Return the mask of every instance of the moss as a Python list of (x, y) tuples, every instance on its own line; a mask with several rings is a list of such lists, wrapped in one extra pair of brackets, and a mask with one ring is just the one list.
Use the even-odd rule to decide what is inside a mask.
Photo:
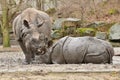
[(119, 14), (119, 11), (116, 9), (110, 9), (108, 13), (108, 14), (112, 15)]
[(65, 25), (64, 27), (64, 31), (65, 30), (70, 27)]
[(93, 28), (77, 28), (76, 30), (77, 36), (95, 36), (96, 30)]
[(64, 26), (63, 33), (62, 31), (64, 37), (65, 36), (69, 36), (67, 35), (71, 36), (75, 36), (76, 32), (75, 29), (76, 31), (76, 27), (70, 26), (72, 27), (68, 26)]

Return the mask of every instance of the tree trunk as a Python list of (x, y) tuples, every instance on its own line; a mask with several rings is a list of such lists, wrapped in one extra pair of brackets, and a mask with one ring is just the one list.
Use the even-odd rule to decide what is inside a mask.
[(9, 32), (7, 28), (4, 28), (3, 31), (3, 47), (10, 47), (10, 41)]
[(38, 10), (40, 10), (44, 11), (44, 0), (36, 0), (37, 5), (36, 3)]
[(2, 27), (3, 41), (3, 47), (10, 47), (10, 39), (9, 32), (8, 28), (9, 28), (8, 15), (8, 9), (7, 2), (8, 1), (4, 0), (2, 6)]
[(44, 11), (45, 10), (44, 7), (44, 0), (41, 0), (41, 10)]
[(54, 5), (56, 9), (57, 7), (58, 3), (57, 5), (57, 0), (54, 0)]

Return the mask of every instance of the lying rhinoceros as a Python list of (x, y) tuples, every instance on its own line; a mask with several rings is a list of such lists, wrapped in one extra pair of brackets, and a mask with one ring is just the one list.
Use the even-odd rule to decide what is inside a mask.
[(51, 40), (51, 35), (50, 37), (51, 31), (51, 21), (49, 16), (47, 16), (49, 15), (41, 11), (39, 11), (33, 8), (29, 8), (25, 10), (14, 19), (13, 24), (13, 31), (15, 34), (15, 36), (21, 47), (25, 55), (26, 61), (28, 63), (30, 63), (32, 59), (33, 57), (34, 59), (35, 54), (40, 53), (42, 54), (45, 53), (46, 49), (47, 47), (48, 49), (49, 43)]
[(112, 63), (112, 58), (114, 54), (114, 51), (111, 45), (106, 41), (98, 39), (94, 37), (70, 37), (66, 36), (68, 37), (64, 37), (59, 40), (49, 49), (48, 50), (44, 55), (40, 55), (39, 59), (40, 63), (47, 63), (64, 64), (71, 64), (88, 63), (93, 63), (97, 64), (104, 63)]

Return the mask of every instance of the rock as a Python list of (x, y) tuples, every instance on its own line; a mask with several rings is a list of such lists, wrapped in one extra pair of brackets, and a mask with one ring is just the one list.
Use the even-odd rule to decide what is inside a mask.
[(101, 21), (96, 21), (92, 23), (91, 23), (84, 27), (93, 28), (94, 28), (98, 31), (103, 32), (108, 32), (111, 26), (115, 24), (116, 23), (108, 23)]
[(110, 28), (109, 33), (109, 40), (120, 40), (120, 23), (117, 23), (115, 24)]
[(96, 34), (96, 38), (104, 40), (108, 39), (107, 38), (107, 33), (105, 32), (97, 32)]
[(96, 21), (92, 23), (91, 23), (85, 26), (88, 27), (94, 28), (105, 25), (106, 23), (102, 21)]
[(55, 21), (53, 24), (53, 30), (56, 30), (61, 29), (62, 23), (63, 22), (67, 19), (64, 18), (60, 18), (56, 20)]
[(52, 30), (51, 36), (53, 39), (57, 39), (62, 37), (62, 35), (61, 30), (54, 30), (53, 32)]
[(113, 47), (120, 47), (120, 42), (110, 41), (110, 43), (111, 43)]
[(116, 56), (120, 56), (120, 47), (114, 47), (115, 55)]
[(82, 20), (75, 18), (60, 18), (56, 20), (55, 21), (53, 25), (53, 30), (60, 29), (63, 27), (64, 28), (65, 26), (69, 27), (67, 26), (71, 27), (71, 26), (75, 27), (80, 25), (80, 21)]
[[(76, 35), (74, 34), (77, 27), (80, 26), (81, 20), (76, 18), (58, 18), (60, 19), (56, 19), (53, 25), (53, 33), (51, 34), (53, 38), (59, 38), (65, 36), (69, 36), (67, 35), (72, 36)], [(57, 31), (56, 32), (56, 30), (57, 30)], [(58, 30), (59, 30), (59, 31), (58, 32)]]

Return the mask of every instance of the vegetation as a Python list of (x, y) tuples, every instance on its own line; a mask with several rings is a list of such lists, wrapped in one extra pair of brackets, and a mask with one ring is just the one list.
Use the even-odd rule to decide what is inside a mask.
[(110, 9), (108, 13), (111, 15), (119, 14), (119, 11), (116, 9)]
[[(0, 0), (1, 11), (0, 18), (0, 22), (1, 32), (3, 39), (3, 46), (5, 47), (9, 47), (10, 45), (10, 39), (9, 28), (11, 28), (13, 19), (20, 13), (25, 9), (29, 7), (33, 7), (46, 12), (50, 15), (51, 19), (53, 22), (58, 18), (67, 18), (69, 17), (81, 19), (80, 28), (85, 26), (96, 21), (102, 21), (109, 24), (113, 23), (120, 22), (120, 14), (119, 16), (120, 8), (120, 1), (118, 0), (4, 0)], [(71, 27), (64, 28), (66, 29), (59, 31), (61, 33), (60, 35), (66, 36), (64, 35), (69, 35), (73, 34), (74, 36), (77, 32), (77, 37), (79, 32), (81, 36), (85, 30), (78, 29), (74, 29)], [(109, 29), (111, 27), (107, 27), (106, 25), (103, 27), (98, 27), (98, 29), (96, 30), (104, 31)], [(89, 31), (88, 28), (87, 31)], [(56, 31), (54, 32), (56, 33)], [(57, 32), (58, 34), (58, 30)]]
[(96, 30), (92, 28), (77, 28), (76, 30), (77, 36), (95, 36)]
[(9, 32), (8, 28), (9, 24), (8, 19), (8, 8), (7, 1), (5, 0), (0, 2), (2, 2), (1, 6), (2, 4), (2, 11), (3, 9), (2, 14), (2, 23), (1, 27), (3, 36), (3, 46), (5, 47), (9, 47), (10, 45), (10, 38), (9, 40), (10, 36), (9, 38)]
[(10, 36), (9, 31), (10, 33), (9, 29), (12, 25), (12, 21), (15, 16), (19, 10), (21, 5), (23, 1), (21, 0), (20, 1), (18, 6), (14, 0), (3, 0), (5, 1), (1, 0), (0, 0), (0, 4), (2, 9), (2, 13), (1, 17), (2, 15), (1, 22), (1, 29), (3, 40), (3, 47), (10, 47)]

